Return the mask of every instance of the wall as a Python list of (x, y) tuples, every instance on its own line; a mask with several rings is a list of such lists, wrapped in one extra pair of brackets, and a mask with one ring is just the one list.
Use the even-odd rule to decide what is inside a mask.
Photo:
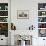
[[(40, 3), (44, 2), (44, 4), (46, 0), (18, 0), (20, 1), (16, 0), (11, 0), (11, 22), (15, 24), (13, 25), (15, 25), (17, 30), (25, 30), (29, 29), (29, 26), (34, 25), (36, 30), (38, 26), (37, 24), (38, 22), (38, 17), (37, 19), (38, 15), (37, 17), (38, 13), (38, 3), (42, 2)], [(17, 10), (29, 10), (29, 19), (17, 19)]]
[[(12, 15), (11, 19), (12, 21), (10, 22), (12, 22), (16, 25), (16, 29), (19, 30), (28, 30), (29, 28), (29, 26), (33, 25), (31, 24), (35, 25), (36, 28), (37, 26), (36, 27), (37, 23), (36, 25), (37, 21), (37, 1), (35, 4), (35, 1), (25, 0), (18, 0), (20, 1), (16, 0), (12, 0), (11, 3), (11, 17)], [(29, 19), (17, 19), (17, 10), (29, 10)], [(15, 3), (14, 4), (14, 2), (15, 2)], [(32, 4), (32, 2), (33, 2), (33, 3)], [(33, 4), (35, 5), (32, 5)]]
[[(28, 30), (29, 26), (31, 26), (33, 24), (35, 26), (35, 30), (36, 34), (33, 36), (38, 36), (38, 29), (37, 31), (38, 23), (38, 17), (37, 19), (38, 15), (38, 3), (45, 3), (46, 1), (46, 0), (11, 0), (11, 22), (15, 24), (13, 25), (15, 25), (17, 30), (15, 31), (19, 30)], [(17, 19), (17, 10), (29, 10), (29, 19)], [(43, 44), (43, 40), (42, 38), (34, 37), (33, 40), (33, 46), (40, 46), (38, 43), (42, 44), (41, 43)], [(18, 32), (19, 32), (20, 31), (18, 31)], [(41, 41), (41, 39), (42, 39), (42, 40)], [(43, 45), (43, 46), (44, 46), (45, 45)]]

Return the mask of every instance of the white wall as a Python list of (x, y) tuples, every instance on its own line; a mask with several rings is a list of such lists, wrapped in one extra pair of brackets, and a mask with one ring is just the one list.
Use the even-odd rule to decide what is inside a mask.
[[(30, 26), (33, 24), (33, 26), (34, 24), (36, 28), (37, 23), (36, 25), (37, 21), (37, 2), (29, 0), (12, 0), (11, 3), (11, 17), (12, 15), (11, 19), (12, 21), (10, 22), (12, 22), (16, 25), (16, 29), (19, 30), (27, 30), (29, 27)], [(29, 10), (29, 19), (17, 19), (17, 10)]]
[[(37, 31), (38, 23), (38, 17), (37, 19), (38, 15), (38, 3), (46, 3), (46, 0), (11, 0), (11, 22), (15, 24), (17, 30), (15, 31), (19, 30), (27, 30), (29, 27), (30, 26), (33, 24), (35, 26), (35, 30), (36, 34), (33, 36), (38, 36), (38, 29)], [(29, 10), (29, 19), (17, 19), (17, 10)], [(36, 46), (41, 46), (37, 43), (42, 43), (43, 45), (43, 40), (40, 40), (43, 38), (37, 38), (38, 37), (35, 38), (33, 38), (33, 45)], [(38, 39), (36, 41), (36, 38)], [(20, 31), (18, 31), (18, 32), (19, 32)]]
[[(15, 24), (17, 30), (25, 30), (29, 29), (29, 26), (34, 25), (36, 30), (38, 26), (38, 23), (37, 25), (38, 22), (38, 17), (37, 19), (38, 11), (38, 3), (41, 3), (39, 2), (44, 3), (46, 2), (46, 0), (11, 0), (11, 22)], [(29, 19), (17, 19), (17, 10), (29, 10)]]

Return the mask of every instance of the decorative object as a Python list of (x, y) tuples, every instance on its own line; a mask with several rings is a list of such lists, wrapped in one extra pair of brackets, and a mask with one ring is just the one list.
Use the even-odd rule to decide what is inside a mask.
[(12, 23), (11, 24), (11, 30), (16, 30), (16, 26)]
[(44, 10), (44, 8), (40, 8), (40, 10)]
[(46, 3), (38, 3), (38, 10), (46, 10)]
[(5, 37), (8, 37), (8, 23), (0, 23), (0, 35), (5, 35)]
[(29, 19), (29, 10), (17, 10), (17, 19)]
[(42, 12), (42, 15), (45, 15), (45, 12)]
[(0, 9), (1, 11), (1, 7), (0, 5)]
[(46, 37), (46, 29), (39, 29), (39, 37)]
[(29, 30), (34, 30), (35, 27), (32, 25), (29, 27)]
[(38, 16), (46, 16), (46, 11), (38, 11)]
[(38, 23), (38, 28), (46, 28), (46, 23), (40, 24), (42, 23)]
[[(16, 44), (14, 45), (18, 44), (16, 45), (20, 46), (18, 45), (23, 46), (30, 45), (28, 46), (32, 45), (32, 36), (30, 35), (22, 35), (16, 34), (18, 35), (15, 35), (16, 40), (15, 41)], [(16, 41), (17, 39), (17, 43)]]
[(8, 19), (9, 18), (5, 17), (0, 17), (0, 22), (8, 22), (7, 18)]
[(38, 17), (38, 22), (46, 22), (46, 17)]
[(0, 11), (0, 16), (8, 16), (8, 11)]
[(8, 10), (8, 6), (5, 6), (5, 10)]

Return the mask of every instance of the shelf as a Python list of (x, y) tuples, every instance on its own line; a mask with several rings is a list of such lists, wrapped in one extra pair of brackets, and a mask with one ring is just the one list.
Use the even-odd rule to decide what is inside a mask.
[(37, 10), (40, 11), (46, 11), (46, 10)]
[(1, 17), (9, 17), (7, 16), (0, 16)]
[(40, 17), (46, 17), (46, 15), (42, 16), (37, 16)]
[(7, 10), (0, 10), (1, 11), (9, 11)]
[(38, 36), (41, 37), (46, 37), (46, 3), (38, 3)]
[(1, 32), (0, 30), (0, 35), (5, 35), (5, 37), (8, 37), (8, 22), (9, 24), (8, 19), (8, 3), (0, 3), (0, 28)]
[(37, 28), (40, 29), (46, 29), (46, 28)]
[(0, 22), (1, 23), (9, 23), (7, 22)]
[(46, 23), (46, 22), (37, 22), (40, 23)]

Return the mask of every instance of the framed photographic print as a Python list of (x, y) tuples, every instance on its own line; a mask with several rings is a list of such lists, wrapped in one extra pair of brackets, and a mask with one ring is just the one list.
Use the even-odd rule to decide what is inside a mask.
[(17, 10), (17, 19), (29, 19), (29, 10)]

